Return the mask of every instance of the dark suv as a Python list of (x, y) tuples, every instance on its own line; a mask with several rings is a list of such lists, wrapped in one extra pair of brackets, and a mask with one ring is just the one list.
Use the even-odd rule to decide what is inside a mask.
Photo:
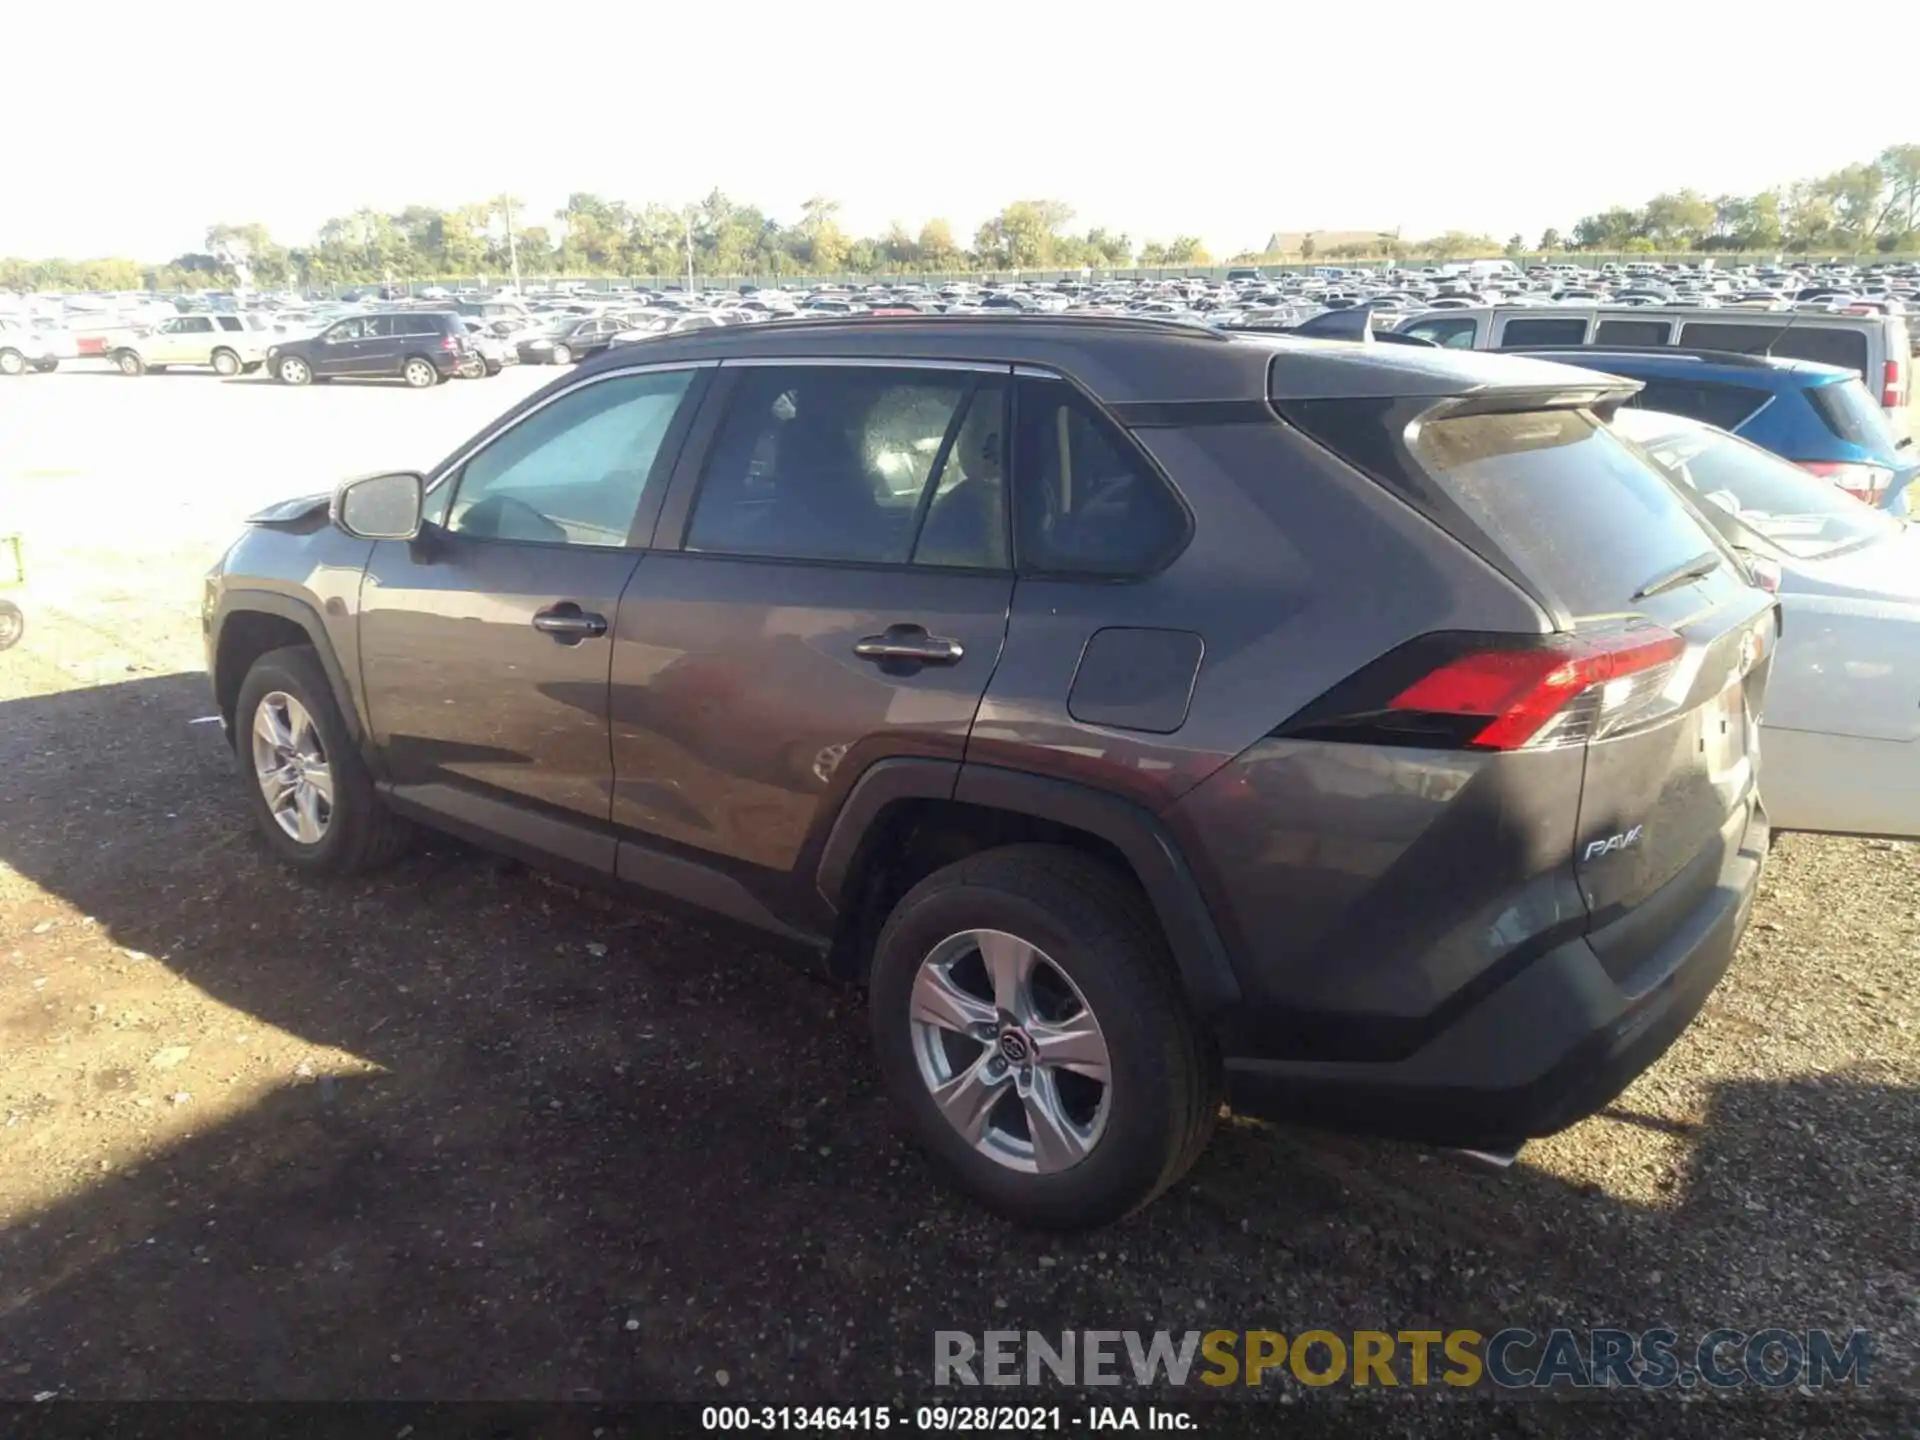
[(796, 322), (691, 333), (598, 357), (514, 408), (429, 474), (378, 474), (260, 513), (207, 580), (204, 623), (213, 685), (256, 820), (273, 849), (301, 870), (349, 873), (395, 857), (416, 821), (585, 877), (623, 882), (736, 918), (813, 950), (868, 990), (879, 1069), (916, 1135), (957, 1182), (1005, 1215), (1052, 1226), (1102, 1223), (1147, 1202), (1193, 1163), (1226, 1096), (1235, 1109), (1459, 1147), (1510, 1149), (1592, 1113), (1660, 1053), (1693, 1017), (1735, 950), (1767, 849), (1752, 748), (1777, 613), (1660, 477), (1600, 423), (1634, 384), (1515, 357), (1229, 334), (1134, 318), (969, 317)]
[(336, 321), (313, 336), (283, 341), (267, 351), (266, 370), (284, 384), (299, 385), (346, 376), (402, 379), (412, 388), (426, 389), (451, 377), (472, 360), (474, 352), (462, 317), (450, 311), (399, 310), (352, 316)]

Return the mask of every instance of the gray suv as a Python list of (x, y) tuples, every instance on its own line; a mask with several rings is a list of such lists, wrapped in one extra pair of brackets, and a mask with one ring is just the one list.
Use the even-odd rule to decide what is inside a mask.
[(373, 475), (259, 513), (207, 579), (203, 619), (212, 683), (259, 830), (303, 872), (352, 873), (399, 856), (415, 823), (452, 832), (584, 879), (635, 887), (778, 935), (868, 990), (877, 1065), (906, 1122), (946, 1175), (1001, 1214), (1040, 1226), (1098, 1225), (1146, 1204), (1194, 1163), (1221, 1107), (1437, 1144), (1507, 1150), (1594, 1112), (1664, 1050), (1698, 1010), (1736, 948), (1768, 847), (1753, 745), (1777, 621), (1774, 603), (1644, 461), (1601, 423), (1634, 383), (1513, 357), (1246, 335), (1119, 317), (971, 316), (774, 323), (677, 335), (596, 358), (514, 408), (430, 472)]

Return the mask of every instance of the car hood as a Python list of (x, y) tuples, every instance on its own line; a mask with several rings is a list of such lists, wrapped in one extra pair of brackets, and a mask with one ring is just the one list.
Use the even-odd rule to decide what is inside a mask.
[(330, 493), (324, 492), (296, 497), (272, 504), (247, 517), (247, 524), (275, 528), (301, 529), (310, 526), (315, 520), (324, 520), (328, 515), (332, 498)]
[(1782, 589), (1784, 593), (1881, 599), (1920, 603), (1920, 525), (1908, 524), (1900, 533), (1877, 540), (1859, 549), (1828, 559), (1782, 561)]

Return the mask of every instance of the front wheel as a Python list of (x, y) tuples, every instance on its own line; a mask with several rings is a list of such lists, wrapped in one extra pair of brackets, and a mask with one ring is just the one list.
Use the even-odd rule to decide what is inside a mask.
[(552, 363), (563, 366), (572, 363), (573, 357), (570, 347), (564, 344), (556, 344), (550, 352)]
[(275, 854), (297, 869), (320, 874), (354, 874), (392, 860), (405, 848), (410, 833), (404, 821), (387, 809), (375, 790), (372, 777), (347, 729), (324, 669), (310, 646), (293, 646), (269, 652), (256, 660), (241, 686), (235, 713), (236, 752), (256, 824)]
[(0, 373), (9, 376), (23, 375), (28, 367), (26, 359), (19, 351), (8, 348), (0, 348)]
[(9, 649), (18, 643), (24, 634), (25, 622), (23, 613), (17, 605), (8, 600), (0, 599), (0, 652)]
[(287, 357), (280, 360), (275, 369), (276, 378), (282, 383), (293, 386), (306, 385), (314, 378), (310, 366), (303, 360), (297, 357)]
[(240, 373), (241, 363), (236, 353), (226, 350), (218, 350), (211, 357), (212, 369), (223, 378), (230, 378)]
[(1017, 844), (966, 858), (923, 879), (894, 908), (875, 947), (870, 994), (872, 1036), (883, 1080), (919, 1142), (954, 1185), (1016, 1223), (1060, 1229), (1099, 1226), (1141, 1208), (1182, 1176), (1204, 1148), (1222, 1099), (1219, 1061), (1185, 1005), (1155, 916), (1132, 881), (1099, 861), (1065, 847)]
[(403, 368), (403, 378), (409, 387), (419, 389), (429, 388), (439, 382), (439, 373), (433, 365), (424, 359), (416, 357), (407, 361)]
[(138, 377), (145, 372), (146, 366), (141, 357), (134, 351), (122, 349), (115, 357), (115, 362), (121, 374), (131, 377)]

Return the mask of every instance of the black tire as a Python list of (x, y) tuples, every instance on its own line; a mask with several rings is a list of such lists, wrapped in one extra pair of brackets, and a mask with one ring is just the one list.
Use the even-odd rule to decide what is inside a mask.
[(573, 354), (569, 345), (556, 343), (548, 353), (552, 364), (564, 366), (573, 363)]
[(28, 363), (25, 357), (20, 351), (10, 348), (0, 348), (0, 373), (9, 376), (17, 376), (25, 373), (28, 367)]
[(122, 374), (132, 378), (143, 375), (147, 367), (141, 357), (135, 352), (129, 349), (123, 349), (115, 353), (114, 362)]
[(230, 378), (241, 373), (242, 363), (236, 352), (222, 348), (214, 351), (209, 359), (215, 372), (223, 378)]
[[(1058, 845), (1013, 845), (971, 856), (927, 876), (895, 906), (875, 946), (869, 995), (874, 1046), (885, 1084), (919, 1142), (952, 1184), (1015, 1223), (1049, 1229), (1089, 1228), (1112, 1222), (1146, 1205), (1183, 1176), (1206, 1146), (1221, 1106), (1222, 1080), (1218, 1056), (1188, 1009), (1156, 918), (1132, 880), (1091, 857)], [(1081, 991), (1105, 1039), (1111, 1069), (1106, 1125), (1082, 1161), (1047, 1175), (1013, 1169), (976, 1149), (938, 1110), (921, 1072), (909, 1023), (914, 985), (922, 962), (946, 938), (971, 929), (1006, 931), (1034, 945)]]
[(315, 379), (310, 362), (298, 356), (287, 356), (281, 358), (274, 367), (274, 378), (280, 383), (292, 386), (306, 385)]
[(0, 652), (9, 649), (18, 643), (23, 636), (25, 627), (24, 614), (15, 603), (0, 598)]
[(33, 368), (40, 373), (52, 373), (58, 369), (60, 362), (58, 358), (51, 358), (37, 362)]
[[(330, 684), (313, 648), (295, 645), (265, 653), (255, 661), (242, 684), (236, 705), (234, 727), (236, 760), (256, 825), (277, 857), (293, 868), (312, 874), (351, 875), (388, 864), (404, 852), (411, 840), (411, 827), (387, 808), (375, 790), (372, 775), (349, 734)], [(333, 807), (323, 835), (316, 843), (303, 843), (282, 829), (271, 813), (254, 766), (252, 743), (256, 714), (263, 700), (277, 691), (294, 697), (307, 711), (321, 740), (333, 779)]]
[(403, 361), (402, 378), (410, 388), (420, 389), (431, 388), (444, 378), (432, 361), (422, 356), (410, 356)]

